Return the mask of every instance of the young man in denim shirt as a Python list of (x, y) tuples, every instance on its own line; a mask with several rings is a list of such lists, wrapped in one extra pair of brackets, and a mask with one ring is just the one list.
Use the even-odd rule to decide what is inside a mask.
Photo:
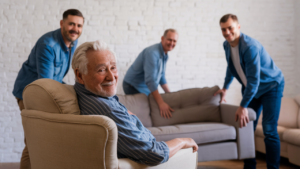
[[(23, 64), (19, 72), (14, 85), (13, 94), (16, 98), (21, 111), (24, 108), (22, 94), (25, 86), (36, 80), (40, 78), (49, 78), (57, 81), (63, 83), (63, 78), (68, 72), (72, 57), (76, 48), (79, 36), (81, 35), (84, 21), (84, 17), (80, 11), (76, 9), (69, 9), (63, 13), (63, 18), (60, 22), (60, 29), (46, 33), (39, 39), (33, 48), (27, 60)], [(29, 156), (25, 138), (25, 147), (22, 154), (20, 166), (21, 169), (27, 169), (31, 168)]]
[[(276, 66), (274, 62), (262, 45), (256, 40), (240, 32), (240, 26), (237, 17), (231, 14), (226, 14), (220, 20), (220, 25), (223, 35), (226, 40), (223, 44), (228, 65), (223, 89), (219, 90), (215, 94), (221, 94), (221, 101), (225, 101), (224, 97), (228, 88), (234, 77), (238, 80), (242, 86), (242, 100), (239, 107), (236, 112), (235, 118), (239, 123), (240, 127), (246, 126), (249, 121), (247, 107), (254, 109), (257, 115), (257, 117), (254, 123), (254, 131), (261, 112), (263, 109), (263, 119), (262, 124), (265, 137), (265, 141), (267, 161), (267, 169), (278, 169), (280, 162), (280, 141), (277, 129), (277, 124), (279, 116), (281, 103), (281, 99), (283, 95), (284, 85), (284, 77), (280, 69)], [(256, 159), (246, 159), (244, 162), (244, 169), (256, 169)]]
[(166, 63), (168, 59), (168, 52), (174, 49), (175, 46), (178, 39), (178, 34), (176, 30), (172, 29), (167, 29), (164, 34), (161, 38), (161, 43), (158, 43), (144, 49), (138, 56), (125, 75), (123, 83), (123, 87), (125, 94), (130, 94), (143, 93), (147, 95), (152, 94), (157, 103), (159, 107), (161, 116), (168, 118), (172, 117), (171, 111), (174, 111), (168, 104), (164, 102), (158, 91), (158, 85), (160, 85), (166, 93), (170, 92), (168, 87), (167, 82), (165, 77)]

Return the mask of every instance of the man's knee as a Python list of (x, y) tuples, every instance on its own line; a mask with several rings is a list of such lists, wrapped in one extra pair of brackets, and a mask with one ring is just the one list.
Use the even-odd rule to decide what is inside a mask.
[(277, 123), (272, 123), (274, 124), (270, 123), (267, 123), (269, 124), (265, 124), (261, 125), (263, 126), (263, 132), (266, 138), (267, 137), (278, 137), (277, 127)]

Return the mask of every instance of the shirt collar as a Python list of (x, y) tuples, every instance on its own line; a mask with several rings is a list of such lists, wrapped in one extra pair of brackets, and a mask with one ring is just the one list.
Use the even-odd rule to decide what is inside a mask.
[[(59, 37), (60, 42), (62, 47), (64, 51), (68, 51), (69, 49), (66, 45), (63, 39), (62, 33), (61, 32), (61, 28), (57, 30), (57, 34)], [(74, 42), (71, 42), (70, 47), (71, 48), (73, 48), (74, 44)]]
[(161, 57), (163, 57), (165, 60), (168, 56), (168, 53), (165, 53), (163, 49), (162, 43), (160, 41), (160, 45), (158, 46), (160, 46), (160, 50), (162, 54)]

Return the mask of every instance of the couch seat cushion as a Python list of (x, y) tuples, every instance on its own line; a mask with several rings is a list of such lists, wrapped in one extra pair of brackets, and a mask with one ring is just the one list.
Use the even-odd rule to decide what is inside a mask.
[(288, 143), (298, 146), (300, 146), (300, 129), (288, 129), (284, 132), (283, 136), (283, 140)]
[(213, 142), (217, 142), (236, 139), (236, 131), (234, 127), (226, 124), (218, 123), (200, 122), (202, 123), (197, 123), (181, 124), (170, 126), (152, 127), (148, 128), (152, 133), (158, 141), (167, 141), (171, 140), (175, 138), (193, 138), (197, 144), (201, 144)]
[[(255, 135), (260, 137), (264, 138), (263, 130), (262, 125), (258, 124), (255, 132)], [(283, 141), (283, 133), (288, 129), (290, 128), (283, 127), (281, 126), (277, 126), (277, 130), (281, 141)]]

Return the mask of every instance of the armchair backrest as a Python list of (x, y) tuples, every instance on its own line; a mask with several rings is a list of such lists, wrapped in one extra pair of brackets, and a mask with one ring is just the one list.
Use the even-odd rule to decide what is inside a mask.
[(75, 91), (73, 86), (68, 85), (64, 85), (54, 80), (48, 79), (39, 79), (26, 86), (23, 92), (23, 99), (25, 109), (30, 110), (35, 110), (44, 111), (49, 113), (66, 114), (72, 114), (79, 115), (80, 111)]
[(41, 168), (45, 169), (60, 168), (70, 168), (74, 169), (89, 168), (114, 168), (118, 168), (117, 145), (118, 134), (116, 125), (113, 120), (105, 116), (95, 115), (79, 115), (80, 111), (77, 102), (76, 94), (72, 86), (68, 85), (64, 85), (51, 79), (40, 79), (27, 86), (24, 90), (23, 96), (25, 107), (21, 114), (24, 131), (32, 168)]

